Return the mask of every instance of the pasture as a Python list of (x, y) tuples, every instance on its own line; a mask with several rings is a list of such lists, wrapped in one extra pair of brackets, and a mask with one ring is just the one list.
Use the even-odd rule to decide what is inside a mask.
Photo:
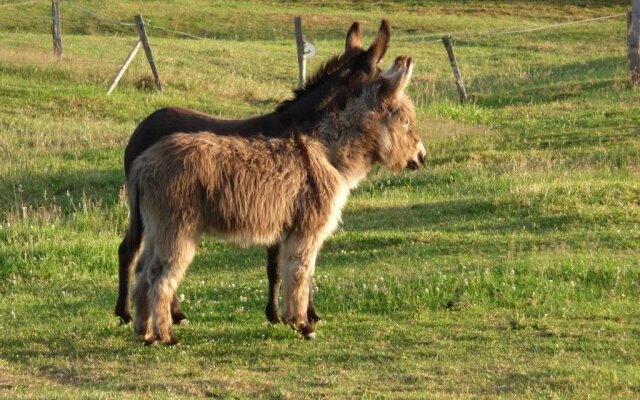
[[(0, 10), (0, 398), (341, 398), (639, 398), (640, 392), (640, 93), (627, 85), (625, 17), (521, 34), (495, 35), (481, 33), (523, 29), (627, 12), (627, 1), (548, 2), (397, 2), (387, 3), (307, 2), (111, 1), (62, 2), (64, 58), (57, 62), (52, 56), (48, 1)], [(263, 311), (267, 288), (264, 249), (239, 249), (205, 238), (178, 292), (191, 324), (175, 328), (182, 341), (181, 347), (143, 347), (130, 326), (120, 326), (113, 313), (117, 291), (117, 252), (128, 218), (122, 162), (124, 148), (137, 123), (155, 109), (167, 106), (187, 107), (225, 118), (243, 118), (271, 111), (298, 82), (292, 18), (301, 14), (305, 33), (319, 51), (308, 67), (311, 72), (326, 58), (343, 50), (345, 33), (354, 19), (363, 23), (367, 46), (383, 17), (391, 19), (392, 37), (384, 68), (398, 55), (412, 55), (417, 62), (409, 92), (414, 101), (428, 162), (423, 170), (394, 175), (379, 167), (353, 192), (343, 213), (343, 223), (318, 254), (315, 305), (322, 319), (315, 342), (302, 341), (288, 326), (267, 324)], [(149, 68), (140, 52), (112, 96), (104, 96), (107, 86), (135, 41), (132, 27), (110, 24), (71, 6), (83, 7), (111, 19), (130, 22), (138, 12), (153, 24), (213, 39), (191, 40), (160, 30), (148, 30), (165, 91), (160, 95), (149, 86)], [(471, 104), (460, 106), (448, 60), (438, 37), (451, 33)]]

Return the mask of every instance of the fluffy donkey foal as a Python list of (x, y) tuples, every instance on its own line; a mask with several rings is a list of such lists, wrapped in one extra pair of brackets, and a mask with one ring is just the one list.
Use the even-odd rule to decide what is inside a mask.
[[(142, 153), (161, 140), (176, 133), (191, 133), (208, 132), (213, 135), (229, 136), (234, 135), (246, 137), (262, 135), (268, 137), (292, 137), (296, 132), (303, 131), (316, 124), (317, 110), (330, 101), (343, 86), (359, 81), (368, 81), (376, 77), (381, 73), (378, 64), (386, 53), (390, 38), (390, 29), (388, 21), (383, 20), (373, 42), (366, 51), (362, 46), (362, 37), (359, 23), (354, 22), (347, 34), (345, 45), (345, 51), (341, 56), (333, 57), (313, 75), (308, 78), (302, 88), (294, 89), (294, 97), (281, 103), (273, 112), (243, 120), (228, 120), (216, 118), (190, 110), (175, 108), (166, 108), (156, 111), (143, 120), (135, 130), (126, 147), (124, 161), (125, 175), (128, 179), (133, 163)], [(131, 320), (129, 291), (131, 275), (141, 246), (144, 228), (141, 224), (138, 230), (128, 230), (119, 247), (119, 290), (115, 313), (124, 324)], [(278, 303), (280, 276), (277, 266), (278, 245), (268, 247), (268, 261), (267, 270), (269, 285), (269, 296), (265, 311), (268, 320), (273, 323), (279, 322)], [(174, 323), (180, 323), (187, 319), (180, 309), (178, 299), (174, 298), (172, 302), (172, 315)], [(308, 314), (311, 321), (320, 320), (314, 310), (311, 293)], [(135, 270), (139, 270), (139, 263)]]
[(287, 139), (225, 137), (208, 134), (174, 134), (153, 146), (136, 160), (128, 180), (132, 230), (141, 221), (146, 229), (142, 259), (143, 267), (134, 289), (136, 332), (144, 336), (146, 344), (156, 343), (177, 344), (178, 340), (172, 335), (170, 305), (177, 287), (194, 256), (199, 238), (203, 232), (243, 246), (279, 244), (279, 265), (283, 279), (282, 319), (308, 339), (315, 337), (315, 325), (307, 319), (309, 284), (314, 272), (316, 256), (323, 242), (339, 223), (341, 211), (351, 190), (363, 179), (375, 163), (379, 162), (395, 171), (405, 168), (416, 169), (424, 163), (425, 150), (415, 130), (413, 104), (403, 92), (411, 76), (413, 65), (411, 58), (399, 58), (390, 69), (374, 80), (346, 88), (321, 110), (322, 116), (311, 130)]

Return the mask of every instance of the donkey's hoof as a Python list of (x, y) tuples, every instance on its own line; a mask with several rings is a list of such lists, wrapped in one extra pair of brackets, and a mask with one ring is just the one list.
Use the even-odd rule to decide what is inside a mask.
[(316, 336), (316, 334), (315, 325), (311, 324), (302, 324), (295, 327), (293, 328), (302, 335), (305, 340), (314, 340)]
[(185, 326), (189, 324), (189, 320), (185, 318), (186, 319), (183, 319), (174, 323), (174, 324), (178, 325)]
[(183, 321), (187, 321), (187, 319), (186, 315), (181, 312), (176, 312), (178, 313), (172, 314), (172, 318), (173, 324), (178, 325), (183, 325)]
[(312, 324), (314, 324), (320, 321), (321, 319), (315, 312), (314, 310), (309, 310), (307, 314), (307, 318), (309, 323)]
[(173, 335), (171, 335), (169, 339), (162, 342), (166, 345), (169, 346), (179, 346), (180, 344), (180, 340), (176, 337)]
[(132, 321), (132, 317), (131, 314), (125, 313), (116, 312), (115, 315), (120, 318), (119, 319), (120, 325), (126, 325)]
[(151, 336), (148, 335), (148, 330), (146, 325), (142, 326), (137, 324), (134, 324), (134, 333), (138, 336), (145, 337), (143, 338), (147, 339)]
[(154, 337), (150, 338), (148, 338), (144, 340), (144, 345), (148, 347), (153, 346), (155, 346), (158, 342), (158, 340)]
[(265, 314), (268, 321), (272, 324), (277, 324), (281, 322), (278, 312), (268, 307), (268, 308), (265, 309)]

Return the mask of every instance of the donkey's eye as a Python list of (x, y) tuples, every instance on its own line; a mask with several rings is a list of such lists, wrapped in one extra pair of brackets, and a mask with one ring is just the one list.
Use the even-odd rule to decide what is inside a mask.
[(409, 130), (409, 129), (411, 126), (411, 122), (412, 121), (408, 120), (402, 125), (405, 130)]

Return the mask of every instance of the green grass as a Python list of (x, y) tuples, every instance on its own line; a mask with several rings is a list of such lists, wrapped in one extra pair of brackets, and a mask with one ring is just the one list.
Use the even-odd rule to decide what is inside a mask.
[[(579, 7), (569, 2), (417, 2), (367, 3), (247, 2), (111, 2), (63, 1), (64, 59), (53, 60), (47, 2), (0, 10), (0, 382), (0, 398), (302, 398), (636, 398), (640, 396), (640, 126), (637, 91), (626, 86), (625, 18), (521, 35), (493, 36), (464, 35), (471, 32), (518, 29), (624, 12), (628, 2), (583, 1)], [(343, 38), (353, 18), (364, 21), (368, 44), (382, 17), (390, 17), (394, 32), (387, 62), (404, 53), (416, 57), (417, 66), (410, 88), (429, 158), (425, 170), (396, 176), (377, 168), (349, 199), (342, 226), (325, 245), (318, 258), (316, 305), (323, 319), (315, 342), (302, 341), (288, 327), (267, 325), (262, 311), (266, 296), (263, 249), (239, 250), (205, 238), (180, 290), (190, 325), (176, 329), (184, 344), (178, 348), (146, 348), (112, 316), (117, 288), (117, 248), (127, 220), (121, 156), (129, 136), (139, 121), (159, 106), (177, 105), (235, 119), (269, 111), (288, 95), (297, 78), (292, 16), (302, 13), (305, 32), (317, 45), (319, 57), (310, 61), (310, 70), (343, 47)], [(70, 6), (90, 8), (107, 17), (129, 22), (138, 11), (155, 24), (217, 39), (204, 41), (186, 40), (158, 30), (149, 30), (165, 92), (160, 95), (144, 87), (150, 73), (140, 54), (112, 96), (103, 93), (135, 40), (129, 29), (100, 23)], [(431, 40), (454, 32), (454, 46), (472, 104), (460, 107), (443, 45)]]

